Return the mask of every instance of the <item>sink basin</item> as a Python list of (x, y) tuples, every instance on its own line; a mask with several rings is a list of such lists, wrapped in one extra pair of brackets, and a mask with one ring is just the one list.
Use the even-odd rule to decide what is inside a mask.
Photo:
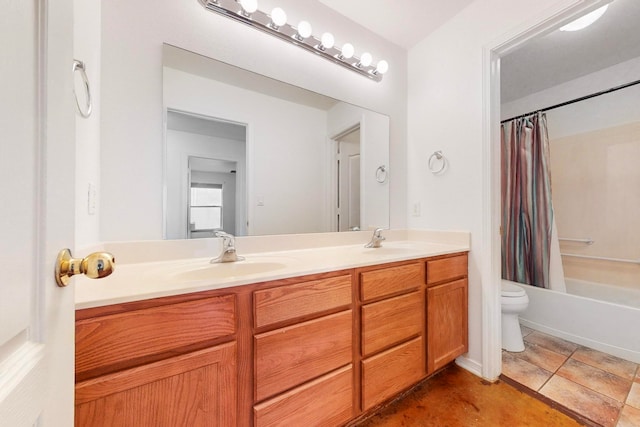
[(211, 279), (235, 278), (243, 276), (262, 274), (271, 272), (286, 268), (288, 265), (285, 260), (277, 258), (263, 258), (259, 259), (248, 259), (241, 261), (222, 263), (202, 263), (197, 266), (190, 266), (190, 268), (179, 271), (171, 275), (173, 279), (184, 281), (197, 281)]

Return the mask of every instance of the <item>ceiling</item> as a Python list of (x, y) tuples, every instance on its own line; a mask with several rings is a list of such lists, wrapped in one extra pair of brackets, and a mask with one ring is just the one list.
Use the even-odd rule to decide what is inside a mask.
[[(640, 56), (640, 0), (614, 0), (602, 18), (586, 29), (575, 32), (564, 32), (556, 31), (527, 42), (524, 46), (501, 59), (501, 86), (503, 102), (508, 102)], [(472, 0), (317, 0), (327, 6), (404, 49), (409, 49), (474, 1)]]
[(347, 0), (317, 0), (320, 2), (384, 38), (405, 49), (409, 49), (475, 0)]
[(511, 101), (603, 69), (640, 56), (640, 0), (615, 0), (610, 5), (606, 13), (596, 22), (583, 30), (572, 32), (564, 32), (557, 30), (545, 36), (529, 41), (521, 48), (501, 58), (501, 97), (503, 103)]

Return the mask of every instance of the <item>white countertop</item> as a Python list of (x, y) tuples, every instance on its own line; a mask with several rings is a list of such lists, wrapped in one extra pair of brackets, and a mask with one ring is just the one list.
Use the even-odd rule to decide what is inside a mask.
[[(246, 260), (233, 263), (211, 264), (210, 260), (219, 254), (219, 250), (209, 250), (210, 256), (185, 257), (185, 251), (175, 250), (176, 258), (169, 257), (170, 247), (207, 244), (207, 242), (181, 242), (167, 243), (159, 242), (104, 244), (100, 249), (112, 251), (116, 259), (116, 267), (112, 275), (98, 280), (92, 280), (82, 276), (75, 278), (75, 293), (76, 309), (80, 309), (188, 293), (225, 288), (254, 283), (312, 274), (467, 251), (470, 247), (470, 235), (465, 232), (438, 232), (406, 230), (386, 230), (383, 234), (387, 239), (380, 248), (363, 248), (371, 232), (341, 233), (324, 233), (315, 236), (316, 247), (308, 236), (296, 238), (291, 236), (263, 236), (259, 238), (238, 238), (236, 245), (239, 255), (244, 256)], [(330, 235), (338, 235), (335, 246), (327, 245)], [(118, 260), (118, 253), (130, 251), (121, 264)], [(279, 247), (279, 251), (265, 251), (264, 247)], [(219, 239), (201, 239), (211, 241), (219, 245)], [(202, 247), (192, 252), (200, 256)], [(159, 260), (153, 260), (154, 248)], [(352, 244), (353, 240), (360, 240), (359, 244)], [(140, 254), (137, 259), (132, 253)]]

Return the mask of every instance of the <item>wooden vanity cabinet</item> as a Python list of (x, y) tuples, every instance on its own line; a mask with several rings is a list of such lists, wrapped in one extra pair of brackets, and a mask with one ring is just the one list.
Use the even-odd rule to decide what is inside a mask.
[(424, 307), (425, 265), (423, 260), (394, 266), (374, 269), (364, 269), (360, 271), (361, 325), (361, 405), (364, 412), (421, 380), (425, 375), (425, 349), (424, 340), (425, 326)]
[(467, 254), (455, 254), (446, 256), (345, 270), (229, 288), (80, 310), (76, 311), (76, 426), (255, 426), (344, 425), (392, 398), (467, 351)]
[(118, 426), (122, 425), (149, 426), (230, 426), (235, 425), (237, 412), (237, 347), (232, 335), (236, 332), (235, 295), (225, 295), (175, 303), (144, 302), (121, 306), (81, 310), (76, 314), (76, 353), (75, 426)]
[(427, 374), (433, 373), (468, 351), (468, 264), (467, 254), (452, 256), (427, 261), (427, 289), (426, 293), (427, 305), (426, 309), (427, 317)]

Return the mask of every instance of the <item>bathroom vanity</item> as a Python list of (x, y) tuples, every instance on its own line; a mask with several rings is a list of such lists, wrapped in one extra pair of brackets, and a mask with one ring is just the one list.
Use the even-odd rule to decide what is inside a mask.
[[(291, 262), (315, 272), (271, 279), (274, 274), (254, 274), (252, 282), (231, 286), (210, 285), (210, 289), (192, 291), (178, 290), (172, 295), (102, 304), (97, 300), (76, 311), (76, 425), (135, 425), (244, 426), (343, 425), (372, 411), (467, 351), (467, 245), (428, 245), (414, 251), (403, 247), (364, 251), (359, 247), (321, 249), (342, 258), (347, 268), (326, 267), (316, 273), (303, 258), (317, 255), (316, 251), (289, 252)], [(348, 252), (359, 254), (349, 259)]]

